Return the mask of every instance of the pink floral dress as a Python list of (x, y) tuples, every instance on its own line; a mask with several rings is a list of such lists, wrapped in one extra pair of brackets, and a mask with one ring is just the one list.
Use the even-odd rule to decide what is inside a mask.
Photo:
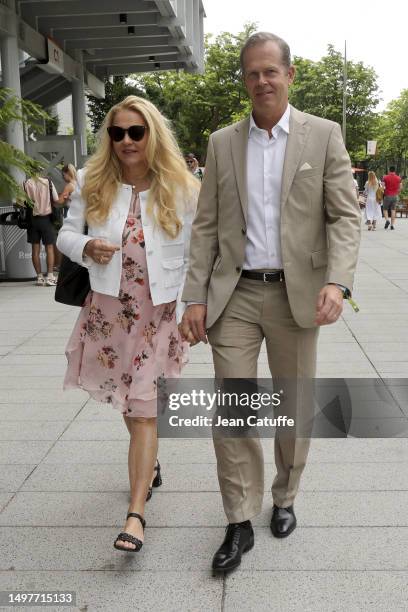
[(139, 198), (136, 194), (132, 200), (122, 239), (122, 273), (119, 297), (113, 297), (90, 291), (82, 308), (66, 348), (68, 363), (63, 389), (81, 388), (89, 392), (94, 399), (111, 404), (125, 415), (131, 417), (156, 417), (157, 379), (161, 375), (168, 378), (180, 376), (182, 367), (187, 361), (188, 344), (181, 339), (176, 322), (175, 302), (153, 306), (150, 294)]

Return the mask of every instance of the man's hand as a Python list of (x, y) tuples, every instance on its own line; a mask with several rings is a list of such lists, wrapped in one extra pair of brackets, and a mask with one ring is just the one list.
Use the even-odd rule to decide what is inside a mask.
[(207, 306), (202, 304), (195, 304), (187, 307), (186, 309), (179, 327), (180, 332), (184, 339), (189, 342), (191, 347), (201, 341), (207, 343), (207, 339), (205, 331), (205, 325), (207, 309)]
[(326, 284), (321, 290), (318, 297), (315, 323), (320, 326), (323, 325), (331, 324), (337, 321), (343, 310), (343, 292), (337, 285), (331, 284)]

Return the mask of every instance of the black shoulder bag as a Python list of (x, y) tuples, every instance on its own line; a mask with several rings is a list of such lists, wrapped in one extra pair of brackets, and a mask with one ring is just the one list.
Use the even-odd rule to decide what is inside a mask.
[[(55, 299), (57, 302), (72, 306), (83, 306), (86, 298), (91, 289), (88, 269), (72, 261), (64, 255), (61, 262), (55, 293)], [(84, 233), (88, 235), (88, 228), (85, 224)]]
[[(16, 223), (19, 228), (23, 230), (29, 230), (32, 225), (33, 211), (32, 207), (29, 203), (25, 201), (23, 206), (15, 205), (15, 209), (16, 215), (15, 214)], [(23, 186), (24, 191), (26, 191), (26, 181), (24, 181)]]
[(47, 177), (49, 185), (49, 192), (51, 208), (52, 209), (51, 216), (51, 221), (53, 225), (57, 232), (61, 229), (64, 219), (64, 211), (63, 206), (55, 206), (54, 203), (51, 178)]

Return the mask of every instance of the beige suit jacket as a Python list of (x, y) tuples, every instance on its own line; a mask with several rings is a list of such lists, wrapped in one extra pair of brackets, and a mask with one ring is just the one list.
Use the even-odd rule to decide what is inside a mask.
[[(317, 297), (320, 290), (326, 283), (338, 283), (352, 290), (360, 240), (361, 218), (352, 177), (350, 160), (343, 142), (340, 127), (336, 123), (301, 112), (291, 107), (290, 121), (282, 180), (280, 229), (282, 254), (288, 297), (294, 320), (302, 327), (314, 327)], [(248, 204), (247, 185), (247, 153), (249, 129), (249, 118), (211, 134), (209, 140), (206, 167), (191, 237), (190, 265), (182, 297), (184, 301), (207, 303), (207, 329), (212, 326), (224, 310), (235, 288), (241, 274), (245, 253)]]

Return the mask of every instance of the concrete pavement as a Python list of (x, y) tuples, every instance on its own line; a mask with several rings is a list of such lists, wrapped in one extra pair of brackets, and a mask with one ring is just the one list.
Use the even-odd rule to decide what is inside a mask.
[[(161, 440), (160, 451), (164, 482), (147, 506), (146, 544), (138, 555), (123, 555), (112, 548), (113, 539), (122, 528), (127, 505), (127, 432), (116, 410), (89, 399), (84, 391), (61, 391), (65, 363), (64, 346), (79, 310), (54, 303), (52, 288), (35, 287), (33, 283), (0, 283), (0, 590), (35, 589), (77, 591), (77, 610), (142, 611), (249, 611), (407, 611), (408, 605), (408, 442), (407, 438), (314, 439), (296, 504), (299, 527), (287, 540), (274, 540), (268, 528), (271, 504), (269, 490), (274, 471), (271, 440), (263, 440), (266, 469), (264, 510), (255, 521), (256, 547), (244, 557), (240, 569), (226, 578), (212, 578), (209, 571), (212, 555), (223, 538), (225, 522), (218, 487), (214, 454), (210, 440)], [(398, 220), (395, 231), (364, 232), (354, 296), (362, 310), (357, 315), (347, 305), (342, 320), (321, 332), (317, 375), (331, 377), (400, 379), (391, 389), (395, 401), (391, 406), (380, 403), (375, 409), (387, 419), (406, 420), (408, 375), (408, 219)], [(212, 376), (209, 347), (198, 346), (193, 351), (184, 376)], [(268, 376), (265, 351), (260, 355), (259, 376)]]

